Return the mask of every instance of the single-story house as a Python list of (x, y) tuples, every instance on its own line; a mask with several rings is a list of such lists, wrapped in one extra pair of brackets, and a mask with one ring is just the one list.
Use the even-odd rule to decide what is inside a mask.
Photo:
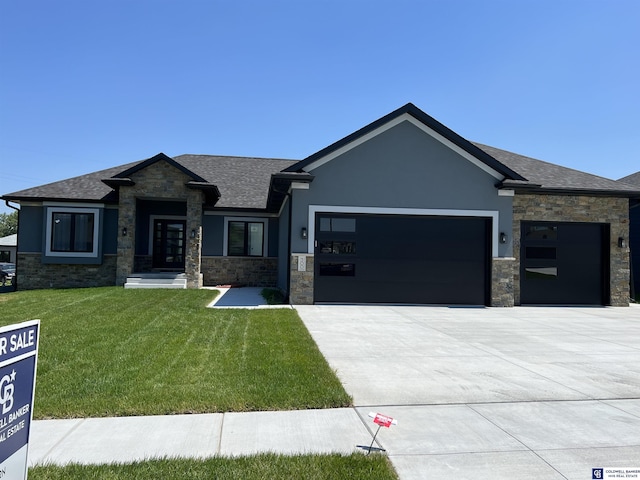
[(13, 234), (0, 238), (0, 262), (12, 263), (16, 263), (17, 241), (17, 234)]
[(20, 289), (112, 285), (123, 285), (148, 272), (176, 272), (185, 278), (187, 288), (224, 284), (280, 287), (294, 304), (331, 303), (391, 303), (511, 306), (522, 304), (579, 304), (623, 306), (629, 303), (629, 250), (624, 243), (629, 234), (629, 199), (640, 196), (639, 188), (469, 141), (409, 103), (301, 161), (206, 155), (167, 156), (161, 152), (151, 158), (2, 196), (4, 200), (20, 204), (18, 262), (21, 274)]
[[(630, 200), (629, 213), (630, 222), (629, 243), (631, 259), (631, 273), (632, 291), (637, 297), (640, 293), (640, 199), (636, 198)], [(619, 181), (640, 189), (640, 171), (620, 179)]]

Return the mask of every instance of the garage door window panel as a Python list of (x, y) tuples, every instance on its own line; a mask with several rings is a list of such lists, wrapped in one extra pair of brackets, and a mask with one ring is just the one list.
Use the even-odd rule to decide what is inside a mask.
[(356, 255), (356, 241), (342, 241), (320, 240), (319, 243), (320, 253), (324, 254), (341, 255)]

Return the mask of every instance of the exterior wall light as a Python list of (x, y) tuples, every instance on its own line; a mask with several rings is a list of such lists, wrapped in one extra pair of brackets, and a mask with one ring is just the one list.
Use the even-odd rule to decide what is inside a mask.
[(501, 232), (499, 236), (499, 240), (501, 244), (505, 244), (507, 241), (507, 237), (506, 233), (502, 232)]
[(618, 240), (618, 247), (621, 248), (626, 248), (626, 242), (624, 237), (619, 237)]
[(122, 229), (122, 236), (127, 236), (127, 229), (128, 228), (124, 227)]
[(307, 239), (308, 235), (306, 226), (301, 229), (300, 235), (302, 239)]
[(196, 230), (194, 229), (192, 229), (190, 235), (192, 239), (196, 238)]

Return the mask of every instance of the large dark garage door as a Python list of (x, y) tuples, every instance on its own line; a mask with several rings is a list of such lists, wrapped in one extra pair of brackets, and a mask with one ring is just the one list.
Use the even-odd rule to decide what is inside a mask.
[(314, 302), (452, 304), (483, 305), (488, 303), (489, 291), (490, 229), (491, 219), (474, 217), (430, 217), (426, 216), (316, 214)]
[(607, 224), (587, 223), (523, 222), (521, 236), (521, 304), (565, 304), (604, 305), (608, 300), (608, 262), (609, 229)]

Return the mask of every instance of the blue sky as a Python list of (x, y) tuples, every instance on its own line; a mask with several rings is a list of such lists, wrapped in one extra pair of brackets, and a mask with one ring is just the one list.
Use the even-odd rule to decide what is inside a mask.
[[(90, 0), (0, 0), (0, 195), (153, 156), (160, 151), (170, 155), (193, 153), (302, 159), (410, 101), (467, 139), (617, 180), (640, 169), (640, 3), (636, 0), (268, 0)], [(0, 212), (11, 212), (1, 201)]]

